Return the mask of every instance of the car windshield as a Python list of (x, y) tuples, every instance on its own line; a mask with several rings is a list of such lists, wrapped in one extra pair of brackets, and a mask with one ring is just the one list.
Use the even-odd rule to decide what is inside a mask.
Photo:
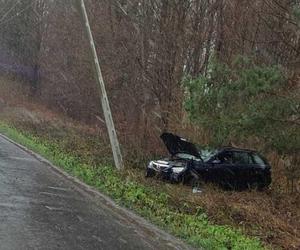
[(201, 158), (202, 158), (204, 162), (206, 162), (213, 156), (217, 153), (217, 150), (215, 149), (202, 149), (201, 151), (200, 149)]
[(200, 159), (199, 159), (193, 155), (185, 153), (180, 153), (176, 154), (177, 157), (182, 159), (189, 160), (202, 160)]

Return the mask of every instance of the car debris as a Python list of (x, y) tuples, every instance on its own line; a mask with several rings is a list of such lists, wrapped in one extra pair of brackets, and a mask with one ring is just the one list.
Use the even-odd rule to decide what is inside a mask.
[(181, 183), (190, 185), (194, 188), (198, 188), (204, 183), (212, 182), (226, 189), (238, 189), (255, 188), (259, 190), (268, 187), (271, 183), (271, 167), (265, 158), (261, 156), (258, 152), (251, 150), (232, 147), (224, 147), (216, 149), (198, 149), (196, 145), (179, 136), (169, 133), (164, 133), (160, 136), (170, 153), (170, 157), (160, 160), (154, 160), (149, 162), (146, 171), (146, 177), (151, 177), (158, 176), (163, 179), (175, 183)]
[(197, 194), (198, 192), (198, 194), (203, 192), (200, 188), (196, 187), (192, 187), (194, 188), (192, 190), (193, 194)]

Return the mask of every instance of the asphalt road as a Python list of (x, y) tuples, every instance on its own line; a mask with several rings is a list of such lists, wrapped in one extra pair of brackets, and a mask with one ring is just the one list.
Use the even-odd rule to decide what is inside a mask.
[(181, 249), (188, 248), (182, 242), (163, 232), (127, 210), (120, 208), (104, 196), (98, 195), (79, 183), (71, 180), (44, 162), (0, 136), (0, 250), (27, 250), (43, 249), (48, 250), (62, 249), (66, 250), (87, 249)]

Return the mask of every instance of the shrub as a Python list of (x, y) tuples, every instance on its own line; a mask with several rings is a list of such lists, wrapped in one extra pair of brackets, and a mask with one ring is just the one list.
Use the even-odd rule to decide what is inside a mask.
[(214, 60), (211, 64), (208, 76), (200, 76), (197, 78), (186, 77), (183, 82), (186, 90), (185, 103), (185, 108), (193, 122), (200, 125), (210, 131), (212, 135), (212, 144), (219, 144), (229, 143), (233, 139), (243, 141), (247, 138), (252, 137), (261, 138), (269, 149), (274, 149), (280, 153), (297, 153), (300, 147), (300, 134), (299, 125), (296, 121), (299, 117), (300, 109), (300, 105), (299, 101), (289, 88), (287, 80), (281, 70), (278, 66), (273, 66), (257, 65), (250, 59), (240, 56), (235, 61), (231, 66), (226, 65)]

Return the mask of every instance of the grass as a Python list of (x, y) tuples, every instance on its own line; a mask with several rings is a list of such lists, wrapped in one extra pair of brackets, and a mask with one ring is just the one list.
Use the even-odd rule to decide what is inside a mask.
[(82, 157), (75, 154), (70, 150), (66, 150), (59, 141), (53, 141), (49, 138), (47, 139), (32, 135), (23, 131), (17, 129), (4, 123), (0, 123), (0, 132), (10, 138), (43, 156), (72, 175), (80, 179), (89, 185), (94, 187), (113, 198), (118, 203), (129, 208), (178, 237), (184, 240), (193, 246), (206, 249), (256, 249), (265, 249), (257, 238), (251, 238), (246, 236), (240, 231), (227, 226), (222, 226), (211, 223), (201, 207), (195, 211), (173, 205), (168, 194), (164, 192), (159, 191), (133, 180), (125, 174), (117, 172), (113, 167), (108, 164), (98, 165), (91, 165), (86, 157)]

